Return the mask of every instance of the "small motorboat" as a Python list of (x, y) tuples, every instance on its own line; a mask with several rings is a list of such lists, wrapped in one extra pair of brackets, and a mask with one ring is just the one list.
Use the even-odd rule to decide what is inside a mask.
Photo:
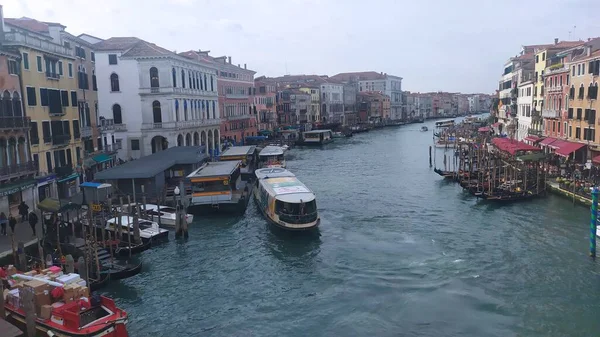
[[(150, 241), (154, 243), (162, 241), (168, 241), (168, 237), (169, 231), (165, 229), (160, 228), (157, 222), (139, 219), (139, 226), (140, 238), (144, 243)], [(122, 237), (117, 239), (128, 242), (128, 240), (134, 241), (133, 239), (129, 239), (128, 235), (134, 236), (133, 230), (134, 224), (133, 225), (134, 219), (132, 216), (121, 216), (121, 229)], [(118, 218), (114, 218), (107, 220), (106, 230), (116, 233), (118, 224)]]
[[(145, 204), (145, 206), (138, 204), (136, 205), (140, 210), (140, 212), (144, 218), (148, 219), (155, 222), (159, 222), (160, 218), (160, 225), (167, 227), (175, 227), (176, 217), (176, 213), (177, 211), (174, 207), (162, 206), (154, 204)], [(186, 214), (186, 221), (189, 226), (193, 221), (193, 214)], [(128, 204), (123, 207), (128, 213), (133, 214), (130, 208), (136, 204)]]
[(426, 126), (422, 126), (420, 130), (420, 131), (424, 132), (428, 131), (428, 128)]
[(332, 138), (345, 138), (346, 136), (341, 132), (333, 132)]

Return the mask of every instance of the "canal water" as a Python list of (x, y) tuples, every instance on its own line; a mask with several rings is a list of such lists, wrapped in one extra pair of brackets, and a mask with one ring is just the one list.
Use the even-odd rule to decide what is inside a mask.
[[(553, 195), (543, 199), (501, 206), (478, 201), (453, 184), (442, 180), (428, 165), (428, 147), (432, 142), (431, 132), (419, 132), (422, 123), (356, 135), (319, 149), (294, 149), (289, 152), (288, 168), (316, 193), (322, 220), (319, 236), (284, 235), (269, 228), (252, 203), (243, 217), (202, 218), (194, 221), (187, 243), (172, 242), (143, 253), (145, 266), (142, 274), (112, 285), (105, 291), (132, 315), (129, 325), (130, 336), (530, 336), (598, 336), (600, 332), (600, 266), (588, 258), (589, 210)], [(433, 122), (425, 123), (433, 131)]]

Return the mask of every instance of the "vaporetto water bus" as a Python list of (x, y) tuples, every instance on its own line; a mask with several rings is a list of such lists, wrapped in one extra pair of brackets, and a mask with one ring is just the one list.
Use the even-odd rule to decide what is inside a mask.
[(255, 174), (257, 178), (255, 183), (254, 194), (256, 204), (259, 209), (267, 221), (272, 225), (285, 230), (308, 230), (317, 228), (320, 222), (316, 201), (316, 197), (312, 191), (296, 178), (294, 174), (289, 171), (282, 168), (264, 168), (256, 171)]
[(259, 154), (259, 168), (285, 168), (286, 164), (284, 156), (284, 148), (277, 146), (267, 146), (261, 150)]

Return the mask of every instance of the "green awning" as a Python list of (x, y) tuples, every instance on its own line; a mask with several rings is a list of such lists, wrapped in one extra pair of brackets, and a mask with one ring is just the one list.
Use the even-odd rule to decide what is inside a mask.
[(56, 181), (59, 183), (65, 182), (71, 180), (72, 180), (78, 177), (80, 175), (77, 173), (72, 173), (72, 174), (66, 177), (62, 178)]
[(2, 197), (10, 195), (17, 192), (25, 190), (34, 186), (38, 183), (35, 179), (27, 179), (29, 180), (25, 180), (10, 184), (4, 185), (0, 188), (0, 197)]
[(93, 158), (87, 158), (83, 160), (83, 165), (85, 168), (89, 168), (95, 165), (96, 165), (96, 161), (93, 160)]
[(517, 160), (522, 162), (531, 161), (537, 161), (544, 160), (546, 157), (547, 156), (543, 153), (532, 153), (534, 154), (530, 154), (519, 156), (516, 158)]
[(61, 212), (72, 209), (76, 209), (80, 208), (80, 205), (71, 202), (65, 201), (67, 202), (61, 202), (60, 200), (52, 198), (47, 198), (40, 202), (37, 206), (40, 210), (48, 212)]
[(103, 153), (93, 157), (93, 159), (96, 163), (100, 164), (111, 160), (111, 157), (106, 154)]

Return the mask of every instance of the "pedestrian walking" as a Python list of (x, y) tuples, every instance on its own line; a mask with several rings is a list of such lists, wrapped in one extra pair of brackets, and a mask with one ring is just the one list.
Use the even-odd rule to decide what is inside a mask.
[(8, 220), (6, 215), (4, 212), (0, 212), (0, 235), (4, 235), (5, 236), (7, 235), (6, 228)]
[(36, 235), (36, 227), (38, 220), (38, 218), (35, 212), (33, 211), (29, 213), (28, 220), (31, 227), (34, 238)]
[(17, 223), (17, 221), (15, 217), (11, 214), (9, 217), (8, 222), (10, 229), (11, 227), (12, 234), (16, 233), (15, 232), (15, 227)]
[(23, 201), (22, 201), (18, 207), (19, 211), (19, 213), (21, 216), (21, 222), (25, 222), (27, 219), (29, 206)]

